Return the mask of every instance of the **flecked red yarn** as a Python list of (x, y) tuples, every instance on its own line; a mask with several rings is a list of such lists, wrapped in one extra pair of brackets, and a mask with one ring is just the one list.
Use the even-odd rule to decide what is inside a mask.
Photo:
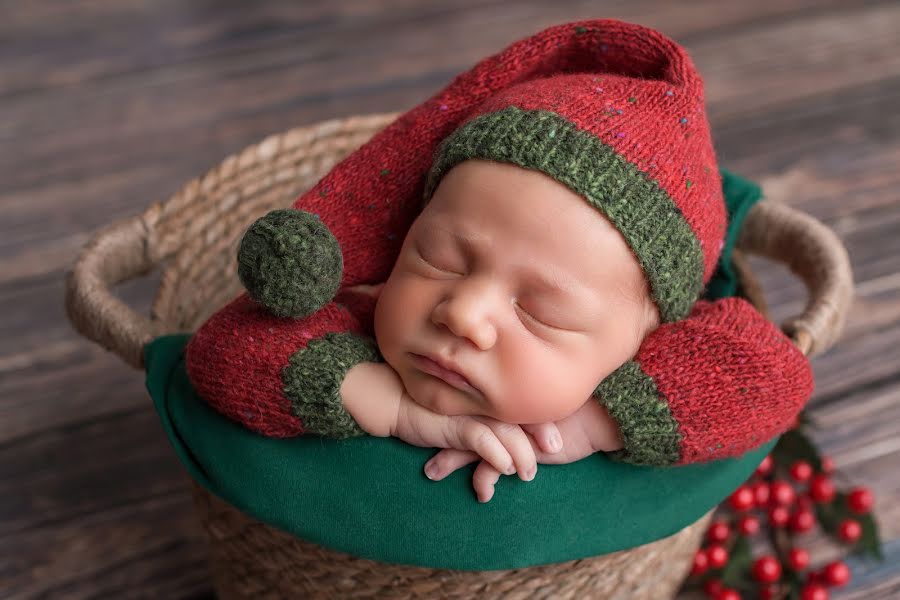
[[(695, 305), (689, 318), (660, 327), (646, 338), (630, 366), (640, 368), (640, 379), (652, 381), (655, 388), (647, 399), (639, 397), (643, 386), (624, 385), (615, 379), (628, 376), (629, 364), (613, 374), (598, 387), (598, 395), (631, 439), (634, 448), (659, 448), (670, 460), (645, 462), (683, 464), (741, 455), (791, 428), (814, 389), (813, 374), (808, 361), (790, 339), (743, 298), (727, 297), (713, 302), (701, 299)], [(660, 410), (658, 421), (650, 420), (636, 407), (646, 402), (662, 408), (664, 400), (665, 411)], [(662, 443), (671, 433), (670, 444)]]

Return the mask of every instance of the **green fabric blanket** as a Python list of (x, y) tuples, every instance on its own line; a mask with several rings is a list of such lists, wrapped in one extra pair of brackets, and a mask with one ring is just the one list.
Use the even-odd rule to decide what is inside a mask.
[[(678, 467), (647, 467), (615, 462), (600, 453), (567, 465), (540, 465), (535, 480), (526, 483), (513, 476), (501, 477), (490, 503), (478, 503), (470, 482), (475, 463), (436, 483), (425, 478), (422, 466), (438, 450), (412, 446), (394, 438), (359, 437), (339, 441), (311, 435), (287, 439), (271, 439), (254, 434), (213, 411), (195, 393), (185, 372), (183, 350), (190, 333), (161, 336), (145, 346), (146, 384), (174, 450), (193, 478), (207, 490), (256, 518), (313, 543), (364, 558), (393, 563), (460, 570), (511, 569), (583, 558), (634, 547), (674, 534), (701, 517), (747, 479), (778, 438), (739, 458)], [(741, 293), (730, 259), (743, 218), (762, 194), (756, 184), (722, 170), (723, 183), (729, 215), (729, 229), (719, 266), (704, 297), (713, 299)]]

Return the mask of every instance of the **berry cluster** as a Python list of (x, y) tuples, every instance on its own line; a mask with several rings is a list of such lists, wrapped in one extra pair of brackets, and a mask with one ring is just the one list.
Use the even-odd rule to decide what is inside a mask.
[[(797, 427), (782, 436), (771, 453), (765, 457), (749, 480), (738, 487), (720, 507), (706, 534), (705, 545), (696, 553), (687, 583), (688, 587), (702, 587), (708, 598), (716, 600), (737, 600), (741, 598), (827, 600), (830, 588), (845, 586), (851, 579), (850, 569), (843, 560), (835, 560), (815, 569), (810, 569), (810, 553), (796, 539), (814, 530), (817, 524), (836, 541), (848, 547), (851, 554), (868, 552), (881, 559), (880, 544), (871, 510), (874, 502), (873, 493), (867, 487), (855, 487), (847, 493), (837, 490), (833, 478), (836, 474), (831, 458), (820, 457), (811, 441)], [(749, 538), (766, 530), (773, 552), (755, 558), (751, 555)]]

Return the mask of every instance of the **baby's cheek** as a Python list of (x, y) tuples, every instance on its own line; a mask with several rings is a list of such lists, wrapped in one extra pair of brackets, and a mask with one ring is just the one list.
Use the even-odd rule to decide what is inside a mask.
[(410, 320), (404, 318), (404, 305), (408, 305), (405, 311), (409, 310), (408, 302), (403, 301), (409, 298), (401, 282), (394, 278), (387, 281), (378, 300), (373, 317), (376, 341), (381, 352), (389, 364), (396, 368), (396, 363), (402, 356), (404, 352), (404, 342), (407, 336), (406, 328)]
[(591, 392), (582, 394), (580, 387), (573, 379), (572, 366), (565, 353), (558, 351), (552, 351), (540, 344), (531, 346), (523, 344), (516, 347), (516, 355), (504, 366), (506, 386), (503, 391), (503, 412), (505, 416), (502, 421), (522, 423), (544, 423), (561, 419), (572, 413), (586, 401)]

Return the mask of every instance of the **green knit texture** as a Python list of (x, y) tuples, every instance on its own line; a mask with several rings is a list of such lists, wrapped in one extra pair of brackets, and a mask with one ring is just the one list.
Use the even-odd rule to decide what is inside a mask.
[(360, 362), (384, 362), (375, 342), (370, 338), (347, 332), (331, 332), (320, 338), (310, 340), (306, 347), (293, 354), (281, 373), (284, 393), (291, 400), (293, 413), (300, 418), (306, 431), (330, 438), (339, 439), (367, 435), (345, 408), (340, 393), (340, 387), (349, 370)]
[(652, 378), (644, 373), (637, 362), (632, 360), (624, 364), (602, 381), (595, 390), (593, 395), (606, 409), (619, 426), (623, 439), (623, 449), (608, 453), (611, 459), (629, 463), (647, 465), (668, 465), (676, 463), (680, 458), (681, 436), (678, 431), (678, 425), (671, 413), (668, 405), (661, 396)]
[(292, 209), (278, 209), (270, 212), (253, 223), (244, 234), (238, 249), (238, 276), (252, 298), (267, 308), (274, 314), (281, 317), (301, 318), (312, 314), (332, 299), (338, 291), (342, 277), (343, 259), (339, 243), (329, 229), (317, 216), (305, 211)]
[(478, 116), (456, 130), (440, 144), (426, 182), (423, 197), (426, 205), (440, 181), (454, 166), (470, 158), (506, 162), (545, 173), (584, 197), (593, 206), (606, 214), (631, 247), (648, 279), (663, 322), (673, 322), (686, 317), (703, 290), (704, 257), (699, 241), (673, 199), (652, 179), (591, 133), (579, 129), (572, 123), (553, 112), (541, 110), (527, 111), (511, 106), (500, 111)]

